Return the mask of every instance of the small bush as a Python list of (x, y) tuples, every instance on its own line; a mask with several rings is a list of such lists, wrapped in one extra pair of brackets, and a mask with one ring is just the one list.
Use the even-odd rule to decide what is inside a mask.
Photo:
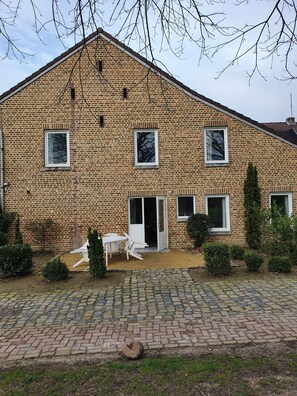
[(69, 270), (65, 263), (59, 259), (54, 259), (46, 264), (42, 271), (44, 277), (50, 281), (57, 281), (67, 279), (67, 278), (69, 274)]
[(88, 232), (88, 246), (87, 246), (89, 258), (89, 271), (92, 277), (96, 279), (105, 277), (106, 272), (106, 263), (105, 265), (103, 246), (101, 235), (101, 233), (99, 238), (97, 230), (93, 230), (89, 229)]
[(7, 245), (8, 240), (7, 235), (7, 234), (1, 231), (0, 232), (0, 246), (4, 246)]
[(23, 244), (23, 240), (21, 231), (20, 230), (20, 221), (19, 216), (17, 216), (15, 224), (15, 244)]
[(28, 245), (14, 244), (16, 245), (9, 245), (0, 247), (0, 277), (10, 277), (31, 274), (33, 265), (32, 260), (32, 248)]
[(204, 214), (195, 213), (197, 214), (193, 214), (188, 218), (187, 225), (187, 230), (189, 237), (193, 239), (194, 241), (195, 247), (199, 247), (203, 244), (208, 233), (210, 229), (210, 220), (208, 216)]
[(247, 254), (244, 256), (244, 260), (249, 271), (251, 271), (255, 272), (259, 270), (264, 261), (262, 257), (259, 255), (255, 253), (251, 253), (253, 254)]
[(272, 257), (268, 262), (268, 270), (271, 272), (282, 272), (287, 273), (291, 271), (291, 261), (289, 257), (285, 256), (275, 256), (277, 257)]
[(290, 258), (293, 265), (297, 265), (297, 245), (295, 246), (294, 246), (290, 255)]
[(238, 245), (232, 245), (230, 248), (230, 256), (232, 259), (243, 260), (245, 251), (245, 249)]
[(229, 249), (228, 245), (221, 243), (208, 243), (204, 245), (203, 244), (203, 248), (205, 260), (205, 264), (208, 271), (211, 275), (218, 276), (230, 275), (232, 270), (231, 266), (229, 253)]
[(44, 220), (40, 220), (32, 221), (26, 224), (26, 229), (31, 233), (34, 243), (37, 243), (40, 247), (41, 252), (45, 252), (46, 248), (46, 243), (49, 236), (49, 232), (52, 230), (55, 225), (55, 224), (52, 219), (46, 219)]

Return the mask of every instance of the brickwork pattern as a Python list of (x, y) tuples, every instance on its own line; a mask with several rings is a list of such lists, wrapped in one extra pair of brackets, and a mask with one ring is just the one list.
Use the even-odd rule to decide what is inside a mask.
[[(243, 183), (248, 162), (252, 161), (258, 168), (264, 207), (269, 205), (269, 191), (293, 191), (293, 211), (297, 213), (297, 152), (295, 148), (207, 105), (192, 98), (145, 67), (124, 52), (103, 40), (91, 42), (83, 52), (74, 55), (51, 70), (6, 101), (1, 106), (0, 127), (3, 133), (5, 142), (4, 157), (5, 176), (10, 185), (5, 192), (5, 203), (7, 210), (19, 213), (23, 230), (26, 222), (38, 219), (51, 218), (61, 227), (51, 242), (52, 247), (70, 248), (85, 238), (88, 226), (95, 227), (102, 232), (128, 232), (128, 196), (144, 193), (148, 196), (165, 195), (167, 199), (169, 235), (169, 247), (179, 247), (189, 244), (184, 223), (176, 220), (176, 196), (184, 194), (196, 194), (196, 211), (204, 212), (204, 195), (224, 192), (230, 195), (231, 233), (215, 237), (226, 241), (244, 243), (243, 214)], [(70, 132), (70, 169), (48, 169), (44, 167), (44, 133), (45, 129), (64, 129)], [(158, 129), (159, 149), (159, 167), (152, 169), (135, 169), (133, 129), (151, 127)], [(204, 163), (204, 130), (206, 126), (228, 127), (229, 165), (221, 167), (206, 167)], [(96, 58), (103, 61), (103, 72), (100, 76), (94, 66)], [(70, 97), (70, 86), (75, 88), (75, 102)], [(128, 88), (128, 99), (123, 99), (123, 87)], [(98, 121), (100, 115), (104, 115), (104, 128)], [(30, 241), (26, 233), (25, 240)]]
[(128, 271), (121, 287), (92, 290), (48, 293), (27, 297), (22, 297), (14, 293), (0, 293), (0, 359), (15, 360), (27, 358), (120, 351), (124, 343), (133, 339), (141, 341), (146, 349), (175, 348), (180, 346), (207, 347), (219, 345), (237, 345), (250, 343), (276, 343), (282, 341), (297, 340), (297, 280), (293, 278), (281, 278), (270, 281), (259, 280), (236, 282), (231, 280), (202, 283), (194, 283), (187, 270)]

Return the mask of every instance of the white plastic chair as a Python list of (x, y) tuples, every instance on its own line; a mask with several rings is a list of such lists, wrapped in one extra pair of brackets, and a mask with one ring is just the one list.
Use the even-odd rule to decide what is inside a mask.
[(124, 249), (126, 251), (127, 259), (128, 261), (130, 256), (134, 257), (140, 260), (144, 260), (142, 256), (134, 250), (137, 249), (142, 249), (149, 246), (147, 245), (149, 244), (145, 243), (139, 242), (132, 240), (128, 234), (124, 233), (124, 235), (128, 238)]

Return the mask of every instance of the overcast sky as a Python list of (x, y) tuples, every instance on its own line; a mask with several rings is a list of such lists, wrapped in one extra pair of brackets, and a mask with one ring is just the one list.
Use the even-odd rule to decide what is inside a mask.
[[(223, 48), (212, 61), (205, 59), (198, 65), (198, 51), (196, 46), (187, 40), (184, 52), (179, 58), (175, 56), (168, 50), (160, 52), (157, 37), (155, 43), (156, 50), (155, 54), (158, 59), (164, 63), (172, 75), (191, 88), (203, 95), (260, 122), (271, 121), (283, 121), (291, 115), (290, 104), (290, 93), (293, 93), (293, 116), (297, 117), (297, 80), (291, 82), (278, 80), (274, 76), (281, 77), (283, 64), (277, 58), (272, 65), (268, 62), (263, 62), (261, 68), (262, 73), (267, 77), (266, 81), (258, 75), (254, 76), (250, 83), (246, 71), (251, 70), (254, 59), (251, 54), (243, 59), (240, 63), (233, 66), (226, 71), (217, 79), (218, 74), (232, 57), (234, 49), (230, 46)], [(47, 31), (42, 33), (43, 42), (39, 40), (34, 31), (30, 10), (25, 5), (25, 1), (17, 22), (17, 26), (13, 31), (13, 36), (24, 51), (35, 55), (26, 57), (25, 61), (21, 62), (15, 58), (0, 60), (0, 72), (1, 80), (0, 93), (4, 92), (62, 53), (66, 49), (56, 37), (50, 24)], [(236, 8), (222, 4), (216, 5), (227, 13), (230, 21), (235, 18), (249, 23), (256, 22), (267, 15), (273, 2), (267, 0), (260, 2), (255, 0)], [(68, 47), (74, 44), (73, 38), (65, 40), (64, 44)], [(108, 33), (115, 34), (116, 26), (105, 28)], [(41, 10), (47, 2), (39, 0)], [(4, 50), (4, 42), (0, 40), (2, 55)], [(137, 43), (132, 43), (133, 50), (138, 50)], [(44, 19), (49, 10), (43, 10)], [(0, 15), (4, 12), (0, 8)]]

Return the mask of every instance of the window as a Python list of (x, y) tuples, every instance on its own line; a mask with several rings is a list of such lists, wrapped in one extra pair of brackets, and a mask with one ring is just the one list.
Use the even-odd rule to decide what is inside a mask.
[(290, 192), (286, 192), (282, 193), (271, 193), (269, 196), (269, 200), (270, 206), (272, 209), (272, 217), (273, 215), (273, 208), (277, 208), (283, 216), (284, 215), (291, 215), (292, 213), (292, 193)]
[(134, 130), (134, 138), (135, 160), (135, 165), (141, 166), (158, 165), (158, 134), (157, 130)]
[(45, 167), (68, 167), (70, 164), (69, 141), (69, 135), (68, 131), (45, 131)]
[(228, 163), (228, 151), (227, 132), (227, 128), (219, 128), (215, 129), (211, 128), (206, 128), (204, 134), (204, 140), (205, 162), (207, 164), (221, 164)]
[(193, 196), (178, 196), (177, 199), (177, 218), (182, 220), (184, 219), (188, 219), (188, 217), (194, 213), (195, 213), (195, 197)]
[(211, 231), (214, 232), (226, 231), (230, 231), (230, 220), (229, 199), (229, 195), (212, 195), (210, 196), (206, 196), (206, 203), (205, 205), (206, 209), (206, 213), (210, 218), (210, 220), (212, 227)]

